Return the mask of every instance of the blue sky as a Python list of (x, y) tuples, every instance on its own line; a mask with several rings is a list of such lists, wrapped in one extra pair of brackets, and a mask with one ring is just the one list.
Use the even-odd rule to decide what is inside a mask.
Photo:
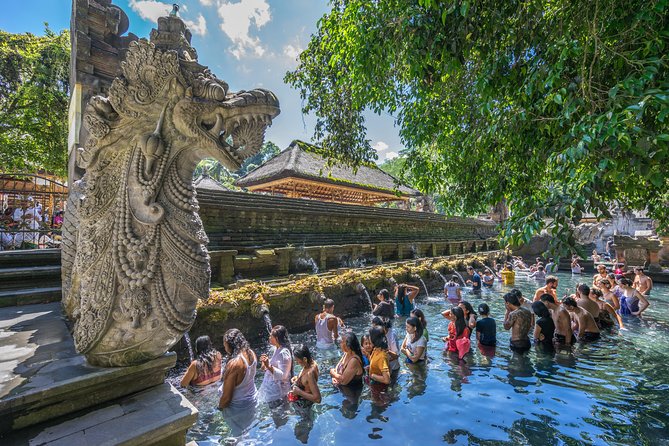
[[(276, 93), (281, 103), (282, 112), (267, 131), (266, 138), (284, 148), (294, 139), (312, 140), (314, 118), (301, 114), (301, 101), (297, 92), (282, 82), (285, 72), (296, 67), (296, 56), (307, 46), (311, 34), (315, 32), (318, 19), (330, 9), (326, 0), (180, 0), (180, 16), (186, 21), (193, 34), (192, 44), (197, 49), (200, 63), (210, 67), (217, 76), (229, 83), (232, 91), (261, 87), (269, 89)], [(0, 16), (0, 29), (15, 33), (30, 32), (42, 35), (46, 21), (53, 30), (69, 28), (71, 0), (1, 0), (2, 12)], [(147, 37), (157, 18), (170, 10), (172, 2), (152, 0), (113, 0), (129, 15), (130, 31), (141, 37)], [(402, 147), (392, 117), (386, 114), (379, 116), (369, 113), (367, 121), (369, 138), (379, 154), (379, 161), (396, 156)]]

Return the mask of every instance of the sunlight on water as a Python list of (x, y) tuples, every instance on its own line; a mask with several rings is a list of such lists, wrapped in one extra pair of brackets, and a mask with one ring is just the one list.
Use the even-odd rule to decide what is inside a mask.
[[(320, 385), (324, 402), (306, 411), (288, 407), (272, 410), (261, 405), (255, 422), (239, 444), (311, 444), (315, 445), (404, 444), (408, 445), (459, 444), (513, 445), (518, 444), (626, 444), (669, 445), (669, 403), (666, 396), (669, 386), (669, 286), (657, 284), (650, 298), (651, 306), (642, 319), (629, 318), (624, 321), (630, 330), (605, 332), (600, 341), (592, 344), (578, 344), (570, 351), (547, 353), (535, 349), (524, 355), (515, 354), (508, 349), (509, 334), (501, 326), (505, 308), (501, 296), (513, 287), (498, 284), (479, 295), (462, 295), (476, 308), (481, 301), (488, 303), (497, 322), (498, 345), (495, 351), (484, 354), (477, 349), (462, 362), (444, 353), (440, 338), (447, 333), (447, 321), (440, 314), (448, 305), (434, 297), (420, 304), (428, 319), (430, 360), (426, 367), (410, 369), (404, 364), (396, 384), (391, 390), (391, 403), (384, 408), (371, 404), (368, 387), (364, 389), (360, 398), (346, 398), (331, 385), (328, 370), (337, 363), (337, 354), (315, 353), (321, 370)], [(201, 410), (198, 423), (188, 434), (201, 445), (226, 443), (229, 432), (222, 415), (216, 408), (218, 395), (215, 385), (198, 391), (185, 390), (186, 396)], [(359, 336), (368, 328), (369, 316), (362, 315), (345, 322)], [(530, 299), (539, 284), (527, 279), (517, 279), (516, 286)], [(559, 296), (575, 287), (577, 280), (566, 274), (560, 274)], [(315, 346), (315, 334), (311, 332), (291, 336), (293, 342)], [(404, 336), (404, 319), (396, 319), (395, 328), (400, 343)], [(256, 346), (256, 353), (266, 352), (267, 346)], [(257, 377), (258, 386), (263, 378), (260, 372)], [(590, 275), (579, 279), (589, 283)]]

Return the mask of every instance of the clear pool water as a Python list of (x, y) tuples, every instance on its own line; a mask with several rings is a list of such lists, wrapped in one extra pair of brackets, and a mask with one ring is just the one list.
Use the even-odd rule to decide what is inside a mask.
[[(214, 385), (199, 391), (183, 390), (200, 411), (199, 422), (189, 433), (189, 440), (195, 440), (201, 445), (226, 444), (278, 444), (345, 445), (382, 444), (421, 445), (444, 444), (509, 445), (523, 444), (538, 445), (614, 444), (669, 445), (669, 287), (657, 284), (643, 319), (629, 318), (625, 320), (630, 330), (606, 332), (600, 341), (590, 344), (577, 344), (571, 352), (547, 353), (534, 349), (523, 355), (515, 354), (508, 349), (509, 334), (502, 327), (504, 308), (501, 296), (512, 288), (497, 283), (493, 290), (485, 290), (481, 296), (465, 295), (475, 308), (483, 301), (489, 304), (498, 327), (498, 345), (493, 356), (486, 356), (476, 349), (463, 362), (444, 353), (440, 337), (447, 332), (447, 321), (439, 314), (448, 306), (440, 299), (421, 300), (419, 305), (426, 313), (430, 336), (428, 365), (411, 370), (405, 364), (391, 392), (391, 403), (385, 407), (374, 406), (366, 387), (359, 398), (346, 398), (331, 385), (328, 370), (335, 365), (338, 358), (316, 353), (321, 372), (320, 386), (324, 401), (305, 412), (288, 407), (274, 410), (262, 405), (247, 435), (233, 441), (223, 416), (216, 408), (218, 397)], [(590, 283), (590, 276), (574, 278), (560, 273), (559, 296), (568, 289), (573, 290), (579, 280)], [(369, 316), (362, 316), (345, 321), (358, 336), (368, 328)], [(535, 281), (519, 278), (514, 285), (530, 298), (538, 286)], [(315, 335), (311, 332), (291, 336), (293, 343), (315, 344)], [(399, 340), (404, 338), (404, 319), (398, 319), (394, 326)], [(266, 350), (267, 346), (255, 346), (256, 353)], [(258, 386), (263, 378), (259, 371), (257, 378)]]

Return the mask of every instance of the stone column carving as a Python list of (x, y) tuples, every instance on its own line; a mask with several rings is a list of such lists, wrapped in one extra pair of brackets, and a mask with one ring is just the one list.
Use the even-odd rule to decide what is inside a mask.
[(161, 17), (149, 41), (143, 39), (130, 43), (121, 66), (121, 74), (113, 80), (107, 94), (92, 97), (85, 108), (82, 119), (88, 138), (76, 157), (83, 176), (72, 183), (63, 236), (63, 306), (72, 323), (76, 347), (92, 364), (104, 366), (124, 366), (140, 363), (160, 356), (182, 337), (194, 322), (196, 301), (208, 295), (210, 280), (210, 261), (206, 246), (208, 241), (200, 219), (191, 173), (202, 158), (212, 157), (233, 170), (260, 149), (266, 128), (280, 112), (277, 96), (265, 90), (230, 92), (227, 84), (197, 62), (197, 54), (190, 44), (190, 34), (179, 17)]

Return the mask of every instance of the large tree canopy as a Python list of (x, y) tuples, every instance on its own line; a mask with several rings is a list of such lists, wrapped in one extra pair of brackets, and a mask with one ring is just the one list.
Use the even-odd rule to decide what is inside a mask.
[(669, 222), (669, 78), (667, 70), (668, 16), (667, 0), (527, 0), (523, 1), (411, 0), (333, 0), (332, 11), (319, 21), (318, 31), (300, 57), (299, 67), (286, 75), (286, 81), (298, 88), (304, 101), (303, 111), (317, 115), (315, 138), (330, 154), (357, 163), (376, 157), (365, 137), (363, 111), (388, 112), (396, 117), (414, 184), (427, 193), (436, 193), (451, 213), (476, 214), (505, 199), (512, 215), (503, 228), (503, 239), (518, 244), (546, 227), (554, 236), (555, 248), (568, 248), (575, 243), (568, 228), (588, 211), (605, 218), (614, 204), (633, 209), (647, 209), (665, 231)]
[(66, 30), (56, 34), (47, 28), (43, 37), (30, 34), (12, 34), (0, 30), (0, 170), (19, 170), (32, 171), (43, 169), (61, 175), (66, 174), (67, 156), (67, 126), (69, 83), (69, 65), (70, 47), (69, 34)]

